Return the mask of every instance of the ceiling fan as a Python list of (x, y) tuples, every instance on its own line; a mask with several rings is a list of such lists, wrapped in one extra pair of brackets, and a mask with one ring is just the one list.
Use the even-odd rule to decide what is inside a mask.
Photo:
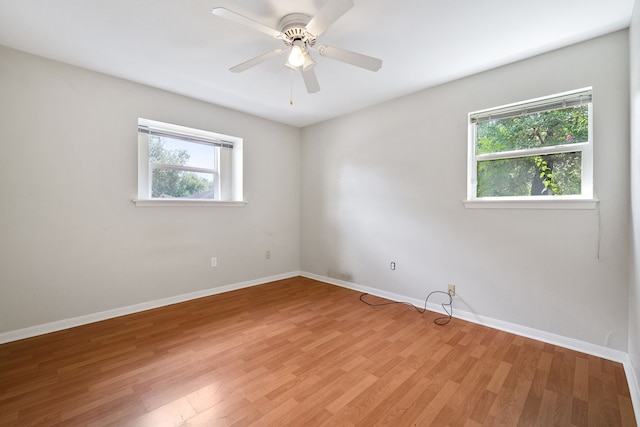
[(309, 51), (317, 52), (321, 56), (326, 57), (375, 72), (381, 68), (382, 63), (380, 59), (338, 48), (324, 45), (316, 46), (316, 40), (328, 27), (354, 6), (353, 0), (328, 0), (314, 17), (299, 13), (292, 13), (285, 16), (280, 20), (278, 31), (225, 8), (219, 7), (213, 9), (212, 14), (264, 33), (283, 42), (286, 46), (263, 54), (230, 68), (232, 72), (239, 73), (264, 62), (288, 53), (285, 65), (294, 70), (300, 70), (308, 93), (317, 93), (320, 88), (314, 69), (315, 63)]

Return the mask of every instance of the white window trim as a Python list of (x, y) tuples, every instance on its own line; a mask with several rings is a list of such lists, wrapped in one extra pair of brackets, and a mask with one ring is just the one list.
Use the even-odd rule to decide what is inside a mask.
[(132, 200), (136, 206), (144, 207), (149, 206), (164, 206), (168, 207), (183, 206), (216, 207), (243, 206), (248, 203), (243, 198), (243, 139), (241, 138), (208, 131), (195, 129), (147, 119), (139, 118), (137, 124), (166, 131), (172, 131), (182, 135), (191, 135), (196, 138), (213, 139), (233, 145), (231, 164), (231, 172), (222, 170), (222, 174), (229, 174), (227, 181), (231, 182), (230, 188), (222, 188), (223, 194), (229, 194), (229, 200), (183, 199), (159, 198), (143, 197), (150, 194), (150, 178), (152, 169), (157, 166), (163, 168), (172, 168), (197, 172), (213, 173), (215, 180), (220, 181), (219, 171), (184, 166), (156, 165), (149, 163), (149, 148), (148, 143), (141, 141), (140, 133), (138, 133), (138, 197)]
[[(593, 103), (589, 104), (588, 114), (589, 118), (589, 139), (585, 142), (511, 151), (505, 152), (476, 155), (476, 125), (471, 118), (491, 112), (502, 114), (511, 110), (516, 110), (526, 105), (540, 105), (560, 98), (567, 97), (583, 92), (592, 92), (592, 88), (589, 87), (563, 93), (488, 109), (476, 111), (468, 114), (467, 196), (463, 203), (466, 208), (524, 209), (595, 209), (599, 200), (594, 196), (593, 179)], [(581, 152), (582, 166), (582, 194), (578, 195), (552, 196), (527, 196), (477, 197), (477, 167), (478, 161), (529, 156), (544, 154), (553, 154), (577, 151)]]
[(545, 209), (568, 210), (591, 210), (596, 209), (599, 199), (558, 199), (553, 196), (537, 196), (535, 200), (530, 200), (530, 198), (507, 198), (510, 200), (503, 200), (507, 197), (486, 198), (471, 200), (465, 200), (463, 203), (465, 208), (476, 209)]
[(245, 201), (225, 201), (209, 200), (187, 199), (133, 199), (134, 204), (139, 207), (182, 207), (186, 206), (209, 207), (237, 207), (244, 206), (249, 202)]

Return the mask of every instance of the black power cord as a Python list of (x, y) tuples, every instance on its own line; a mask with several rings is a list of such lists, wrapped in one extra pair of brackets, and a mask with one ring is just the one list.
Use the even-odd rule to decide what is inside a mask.
[[(417, 307), (409, 302), (396, 301), (392, 301), (383, 303), (378, 303), (376, 304), (365, 301), (364, 297), (371, 294), (367, 293), (362, 293), (360, 296), (360, 301), (370, 306), (376, 307), (394, 304), (403, 304), (408, 305), (416, 309), (420, 314), (424, 314), (427, 310), (426, 308), (429, 298), (434, 294), (439, 293), (447, 295), (449, 298), (449, 303), (442, 303), (443, 310), (447, 313), (447, 316), (434, 319), (434, 324), (442, 326), (448, 324), (452, 318), (452, 304), (453, 300), (451, 295), (447, 292), (441, 291), (433, 291), (427, 295), (425, 301), (424, 308)], [(450, 308), (447, 311), (447, 305)]]

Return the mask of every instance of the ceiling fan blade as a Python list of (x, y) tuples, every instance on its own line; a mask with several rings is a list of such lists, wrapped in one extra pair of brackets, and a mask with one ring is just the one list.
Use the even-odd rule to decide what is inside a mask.
[(276, 30), (262, 24), (244, 16), (222, 7), (217, 7), (212, 9), (212, 14), (219, 16), (223, 18), (240, 24), (253, 29), (264, 33), (275, 38), (281, 38), (282, 33)]
[(286, 49), (277, 49), (273, 51), (271, 51), (256, 57), (230, 68), (230, 72), (231, 71), (235, 73), (239, 73), (244, 71), (250, 68), (260, 64), (268, 60), (276, 57), (281, 55)]
[(314, 70), (316, 63), (307, 51), (304, 56), (305, 60), (303, 64), (300, 68), (306, 88), (308, 93), (315, 93), (321, 90)]
[(317, 49), (318, 53), (323, 56), (359, 67), (373, 71), (378, 71), (382, 65), (382, 60), (372, 57), (338, 48), (334, 47), (321, 45)]
[(310, 20), (306, 26), (306, 30), (310, 33), (317, 36), (324, 32), (327, 28), (337, 20), (345, 13), (354, 6), (353, 0), (327, 0), (327, 1), (314, 17)]
[(314, 66), (307, 67), (301, 67), (301, 71), (304, 82), (308, 93), (316, 93), (320, 91), (320, 87), (314, 70)]

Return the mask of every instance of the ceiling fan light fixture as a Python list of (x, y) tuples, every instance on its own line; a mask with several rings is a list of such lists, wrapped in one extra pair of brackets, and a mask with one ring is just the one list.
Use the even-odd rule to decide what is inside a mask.
[(305, 62), (305, 52), (302, 45), (302, 41), (296, 41), (293, 45), (290, 53), (288, 59), (288, 63), (292, 66), (296, 68), (302, 66)]

